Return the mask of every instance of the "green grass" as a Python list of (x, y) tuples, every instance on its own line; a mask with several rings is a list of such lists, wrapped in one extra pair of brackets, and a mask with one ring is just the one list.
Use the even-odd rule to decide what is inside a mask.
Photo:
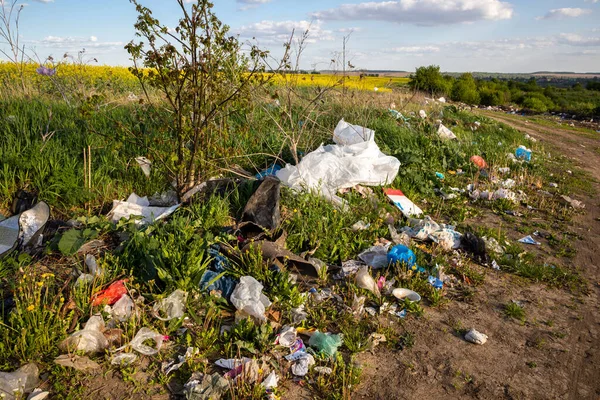
[(507, 303), (504, 307), (504, 314), (506, 317), (515, 319), (523, 323), (525, 322), (525, 318), (526, 316), (525, 311), (522, 307), (517, 304), (513, 302), (509, 302), (511, 303)]

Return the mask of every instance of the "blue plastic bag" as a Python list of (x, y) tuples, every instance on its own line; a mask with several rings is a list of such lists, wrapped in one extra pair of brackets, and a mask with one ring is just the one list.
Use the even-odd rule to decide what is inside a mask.
[(406, 246), (402, 245), (396, 245), (389, 251), (387, 256), (388, 262), (394, 264), (399, 262), (406, 265), (409, 269), (416, 269), (416, 256), (411, 249)]
[(515, 154), (516, 158), (519, 159), (526, 161), (526, 162), (530, 162), (531, 160), (532, 151), (524, 146), (520, 146), (520, 147), (516, 149)]

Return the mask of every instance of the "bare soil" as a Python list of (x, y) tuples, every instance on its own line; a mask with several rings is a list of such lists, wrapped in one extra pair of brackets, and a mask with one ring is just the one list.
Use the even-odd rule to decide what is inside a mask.
[[(380, 347), (372, 354), (363, 354), (358, 358), (364, 367), (361, 383), (353, 399), (435, 399), (458, 398), (493, 399), (600, 399), (600, 317), (598, 311), (600, 288), (599, 268), (600, 264), (600, 206), (598, 197), (578, 196), (586, 205), (586, 212), (574, 218), (573, 229), (584, 238), (573, 243), (577, 253), (567, 266), (580, 269), (583, 276), (588, 282), (588, 295), (577, 295), (567, 291), (525, 282), (519, 278), (502, 272), (488, 271), (484, 285), (480, 286), (474, 299), (469, 302), (453, 301), (444, 310), (427, 309), (425, 318), (408, 320), (404, 327), (415, 334), (416, 342), (412, 348), (399, 352)], [(571, 131), (551, 128), (524, 122), (516, 122), (497, 113), (486, 113), (486, 115), (531, 135), (556, 150), (571, 157), (582, 168), (592, 174), (594, 187), (600, 194), (600, 154), (597, 150), (600, 145), (600, 140), (576, 135)], [(459, 325), (467, 329), (473, 327), (489, 336), (488, 342), (481, 346), (468, 343), (453, 328)], [(526, 313), (526, 323), (507, 319), (503, 314), (503, 305), (513, 300), (522, 302)]]

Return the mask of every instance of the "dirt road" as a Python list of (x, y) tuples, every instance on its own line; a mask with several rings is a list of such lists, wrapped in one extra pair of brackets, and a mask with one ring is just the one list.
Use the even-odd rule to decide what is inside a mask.
[[(479, 288), (471, 301), (453, 301), (445, 310), (428, 309), (423, 319), (405, 321), (404, 328), (415, 335), (415, 346), (400, 352), (378, 347), (373, 354), (365, 353), (358, 360), (365, 367), (360, 386), (353, 398), (376, 399), (436, 399), (459, 398), (494, 399), (600, 399), (600, 317), (599, 310), (600, 286), (600, 199), (583, 195), (576, 198), (586, 203), (586, 212), (574, 218), (573, 229), (583, 238), (573, 243), (578, 253), (566, 266), (581, 269), (584, 277), (588, 282), (589, 294), (581, 295), (526, 282), (510, 274), (487, 270), (485, 285)], [(484, 113), (488, 116), (531, 135), (556, 150), (571, 157), (580, 167), (588, 171), (594, 178), (593, 186), (600, 194), (600, 139), (580, 136), (570, 131), (531, 124), (495, 113)], [(526, 322), (522, 324), (505, 318), (502, 313), (503, 306), (513, 300), (522, 303), (527, 314)], [(483, 347), (466, 343), (456, 331), (472, 327), (488, 334), (489, 340)]]

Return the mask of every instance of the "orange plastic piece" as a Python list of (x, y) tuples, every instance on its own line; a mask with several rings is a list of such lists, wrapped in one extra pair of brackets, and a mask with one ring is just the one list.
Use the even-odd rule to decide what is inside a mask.
[(473, 156), (469, 159), (480, 169), (484, 169), (487, 168), (487, 164), (485, 160), (480, 156)]
[(92, 306), (97, 306), (103, 304), (113, 305), (125, 294), (127, 293), (127, 289), (125, 286), (125, 282), (127, 282), (127, 278), (123, 280), (119, 280), (114, 282), (109, 286), (106, 289), (102, 290), (95, 294), (92, 302)]

